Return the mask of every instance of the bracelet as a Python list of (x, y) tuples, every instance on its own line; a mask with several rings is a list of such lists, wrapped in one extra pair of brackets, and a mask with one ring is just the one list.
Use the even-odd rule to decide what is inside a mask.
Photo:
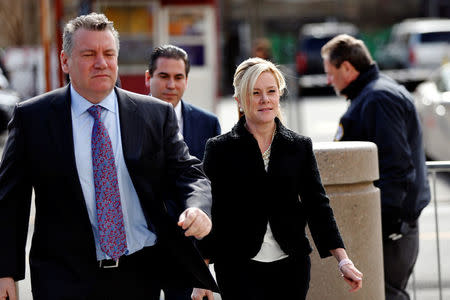
[(342, 259), (338, 264), (339, 271), (341, 271), (341, 268), (345, 265), (353, 265), (353, 263), (350, 259), (346, 258), (344, 259)]

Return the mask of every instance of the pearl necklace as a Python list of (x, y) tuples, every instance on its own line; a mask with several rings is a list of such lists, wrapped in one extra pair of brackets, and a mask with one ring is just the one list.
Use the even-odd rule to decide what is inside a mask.
[(271, 151), (271, 147), (276, 131), (277, 130), (274, 130), (270, 144), (266, 151), (265, 150), (263, 154), (262, 152), (262, 156), (264, 163), (264, 165), (267, 172), (270, 157)]

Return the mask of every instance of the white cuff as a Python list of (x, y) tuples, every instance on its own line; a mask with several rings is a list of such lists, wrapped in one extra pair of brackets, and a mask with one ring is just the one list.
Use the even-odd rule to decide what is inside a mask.
[(344, 259), (342, 259), (338, 264), (339, 271), (343, 272), (341, 270), (341, 268), (345, 265), (353, 265), (353, 263), (350, 259), (346, 258)]

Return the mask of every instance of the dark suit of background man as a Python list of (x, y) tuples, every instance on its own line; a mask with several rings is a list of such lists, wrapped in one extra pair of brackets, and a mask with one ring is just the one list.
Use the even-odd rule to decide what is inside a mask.
[[(114, 86), (118, 73), (117, 61), (119, 48), (118, 35), (112, 24), (104, 15), (92, 13), (72, 20), (65, 26), (61, 59), (62, 68), (70, 77), (70, 85), (31, 99), (18, 105), (9, 127), (9, 133), (0, 168), (0, 299), (16, 300), (14, 282), (25, 277), (25, 250), (32, 189), (34, 189), (36, 212), (30, 260), (32, 290), (34, 299), (159, 299), (159, 292), (162, 286), (168, 285), (216, 287), (214, 280), (187, 236), (204, 237), (210, 230), (211, 222), (207, 214), (210, 209), (210, 185), (198, 165), (200, 161), (189, 155), (188, 149), (179, 136), (175, 115), (171, 106), (152, 97), (130, 93)], [(126, 239), (126, 248), (120, 257), (113, 260), (107, 255), (99, 238), (100, 224), (98, 202), (101, 197), (96, 195), (98, 178), (93, 162), (97, 160), (91, 150), (91, 137), (97, 136), (94, 124), (103, 124), (107, 131), (102, 138), (109, 139), (113, 154), (112, 161), (116, 182), (119, 189), (121, 210)], [(177, 223), (167, 213), (163, 196), (166, 189), (176, 189), (178, 205), (186, 207)], [(87, 110), (94, 105), (101, 106), (101, 121), (96, 121)]]
[(403, 300), (410, 299), (406, 289), (407, 283), (416, 261), (419, 247), (418, 218), (422, 210), (430, 202), (430, 196), (424, 152), (422, 144), (422, 131), (411, 96), (406, 89), (387, 76), (380, 74), (367, 49), (363, 42), (347, 35), (339, 35), (327, 43), (322, 49), (325, 70), (327, 74), (328, 82), (332, 84), (337, 94), (343, 95), (351, 101), (348, 109), (341, 118), (335, 139), (339, 141), (369, 141), (375, 143), (378, 148), (380, 179), (374, 183), (380, 188), (381, 196), (383, 242), (386, 300)]
[[(187, 86), (188, 75), (190, 68), (190, 62), (187, 53), (181, 48), (171, 45), (164, 45), (154, 49), (150, 56), (149, 67), (145, 74), (145, 81), (146, 85), (150, 90), (151, 95), (172, 104), (175, 110), (180, 130), (189, 149), (189, 153), (202, 160), (206, 142), (210, 138), (219, 135), (221, 132), (220, 124), (216, 116), (208, 112), (194, 106), (182, 100), (181, 99)], [(166, 300), (191, 300), (192, 288), (175, 290), (175, 289), (164, 290)], [(176, 207), (171, 207), (172, 210), (178, 211)]]

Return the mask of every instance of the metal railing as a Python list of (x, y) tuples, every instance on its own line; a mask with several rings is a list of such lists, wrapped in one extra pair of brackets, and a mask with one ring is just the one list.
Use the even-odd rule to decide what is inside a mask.
[[(437, 179), (436, 174), (440, 172), (450, 172), (450, 161), (427, 161), (426, 164), (428, 169), (428, 173), (431, 178), (432, 192), (432, 199), (434, 206), (434, 214), (435, 226), (436, 240), (437, 262), (437, 269), (439, 296), (439, 300), (444, 299), (442, 294), (443, 290), (442, 284), (441, 265), (440, 244), (439, 237), (439, 232), (438, 209), (437, 193), (436, 184)], [(413, 287), (414, 299), (417, 299), (415, 283), (415, 276), (413, 276)]]

